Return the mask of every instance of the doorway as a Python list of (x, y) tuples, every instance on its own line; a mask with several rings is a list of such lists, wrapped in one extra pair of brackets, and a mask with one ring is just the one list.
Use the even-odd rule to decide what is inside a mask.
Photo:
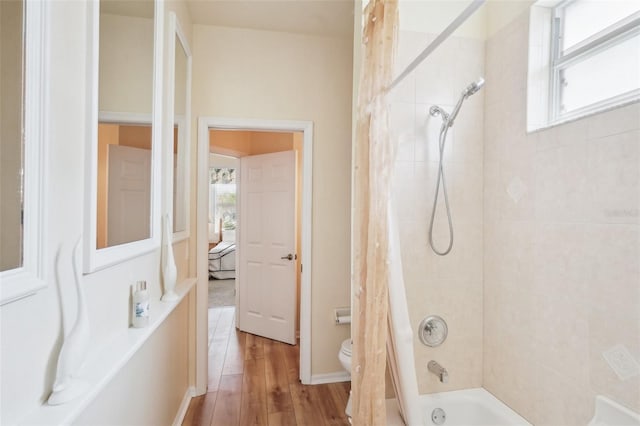
[(214, 153), (216, 147), (212, 144), (215, 138), (211, 131), (208, 177), (208, 255), (208, 309), (236, 306), (236, 279), (238, 274), (236, 270), (237, 250), (236, 231), (238, 227), (237, 200), (238, 189), (239, 158), (231, 156)]
[[(198, 394), (206, 392), (207, 374), (207, 316), (208, 288), (207, 283), (208, 269), (209, 221), (208, 191), (209, 181), (209, 156), (212, 144), (216, 146), (216, 134), (218, 142), (214, 152), (220, 155), (239, 157), (238, 146), (225, 144), (224, 139), (231, 135), (247, 137), (250, 133), (266, 135), (273, 142), (280, 134), (288, 134), (292, 140), (297, 139), (296, 147), (300, 153), (300, 162), (302, 171), (299, 175), (298, 195), (299, 203), (299, 223), (298, 230), (300, 255), (297, 260), (296, 269), (299, 276), (299, 305), (300, 379), (303, 384), (311, 382), (310, 336), (311, 330), (311, 227), (312, 187), (312, 133), (313, 127), (311, 122), (238, 119), (230, 119), (207, 117), (198, 119), (198, 211), (197, 215), (198, 233), (198, 279), (196, 321), (196, 386)], [(255, 150), (249, 149), (250, 153), (263, 154), (267, 144), (257, 144)], [(282, 150), (282, 144), (272, 143), (277, 146), (275, 151)], [(238, 298), (236, 290), (236, 306)]]

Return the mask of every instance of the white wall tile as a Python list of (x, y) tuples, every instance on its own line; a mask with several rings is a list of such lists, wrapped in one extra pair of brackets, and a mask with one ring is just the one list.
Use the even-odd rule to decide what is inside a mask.
[[(521, 16), (487, 41), (486, 56), (487, 85), (485, 93), (484, 130), (484, 230), (484, 298), (483, 385), (535, 425), (585, 425), (593, 415), (595, 394), (604, 394), (635, 410), (640, 412), (640, 377), (621, 381), (603, 360), (602, 352), (617, 344), (624, 344), (636, 359), (640, 359), (640, 232), (638, 216), (640, 183), (640, 104), (634, 104), (526, 135), (523, 118), (526, 112), (523, 86), (526, 76), (526, 19)], [(516, 178), (525, 186), (524, 196), (516, 203), (505, 193), (505, 187)]]
[(535, 426), (582, 426), (588, 423), (594, 414), (593, 402), (596, 394), (590, 389), (579, 383), (575, 383), (566, 380), (564, 376), (546, 367), (546, 363), (539, 363), (535, 369), (537, 376), (536, 384), (537, 388), (534, 394), (536, 398), (528, 403), (533, 403), (536, 408), (533, 419)]
[(389, 132), (390, 136), (397, 144), (396, 161), (413, 161), (415, 153), (415, 109), (413, 103), (403, 102), (395, 102), (390, 104), (389, 113)]
[[(406, 87), (393, 96), (392, 115), (392, 134), (399, 134), (401, 146), (395, 168), (407, 168), (399, 172), (393, 187), (396, 207), (398, 211), (404, 273), (411, 321), (416, 330), (421, 319), (428, 314), (438, 314), (444, 317), (450, 328), (450, 335), (445, 344), (437, 348), (427, 348), (415, 337), (414, 348), (420, 393), (425, 393), (481, 386), (482, 381), (482, 279), (483, 239), (482, 235), (483, 171), (483, 93), (476, 94), (464, 105), (453, 128), (449, 128), (444, 154), (446, 181), (454, 216), (455, 238), (453, 252), (443, 257), (436, 255), (428, 244), (428, 228), (437, 179), (439, 155), (439, 136), (442, 118), (429, 116), (428, 109), (436, 104), (450, 112), (466, 86), (484, 72), (484, 43), (476, 40), (453, 37), (440, 46), (410, 77), (416, 80), (413, 94)], [(407, 63), (432, 39), (433, 35), (407, 34), (403, 32), (400, 39), (399, 55), (403, 57), (399, 63)], [(442, 193), (440, 193), (433, 235), (439, 249), (448, 245), (448, 226)], [(439, 383), (426, 367), (430, 359), (439, 360), (450, 372), (450, 382), (446, 385)], [(402, 147), (402, 141), (410, 138), (403, 130), (412, 118), (415, 141), (412, 158), (410, 146)], [(459, 128), (464, 138), (458, 146), (457, 141)], [(396, 105), (400, 99), (408, 102), (402, 105)], [(409, 103), (414, 108), (413, 116), (408, 107)]]
[(544, 221), (583, 222), (588, 220), (589, 204), (589, 198), (591, 190), (588, 185), (588, 161), (587, 150), (581, 146), (570, 145), (550, 150), (542, 151), (535, 153), (536, 195), (536, 219)]
[[(415, 161), (430, 162), (439, 162), (440, 150), (439, 146), (440, 140), (440, 133), (442, 126), (442, 119), (440, 115), (434, 116), (430, 115), (429, 110), (434, 104), (423, 104), (419, 103), (415, 105), (416, 128), (415, 126), (416, 142)], [(450, 127), (447, 132), (446, 141), (444, 145), (444, 162), (451, 163), (454, 149), (456, 128)], [(448, 113), (454, 108), (450, 105), (438, 105), (444, 109)]]
[(592, 216), (595, 221), (605, 223), (625, 223), (636, 224), (640, 223), (640, 131), (632, 131), (590, 141), (588, 145), (588, 158), (589, 186), (592, 190), (591, 201)]
[(591, 116), (586, 123), (587, 129), (587, 134), (590, 139), (593, 139), (634, 130), (640, 129), (640, 101), (635, 103)]

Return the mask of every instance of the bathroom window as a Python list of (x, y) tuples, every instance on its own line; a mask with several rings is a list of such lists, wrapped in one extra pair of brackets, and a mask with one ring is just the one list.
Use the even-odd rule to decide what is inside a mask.
[(636, 0), (603, 1), (599, 0), (573, 0), (551, 3), (546, 0), (537, 3), (532, 7), (529, 50), (528, 129), (532, 130), (570, 120), (640, 99), (640, 2)]

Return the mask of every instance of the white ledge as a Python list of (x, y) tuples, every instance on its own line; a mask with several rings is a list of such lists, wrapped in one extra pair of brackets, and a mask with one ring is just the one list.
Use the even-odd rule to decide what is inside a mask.
[(101, 346), (101, 349), (108, 346), (109, 350), (97, 350), (91, 351), (82, 369), (81, 379), (88, 383), (88, 391), (78, 398), (65, 404), (50, 407), (46, 402), (22, 419), (18, 424), (29, 425), (68, 425), (75, 421), (84, 410), (110, 382), (116, 375), (183, 300), (196, 283), (196, 278), (188, 278), (175, 288), (179, 297), (177, 301), (169, 302), (151, 301), (149, 323), (146, 328), (130, 328), (114, 336), (112, 340)]

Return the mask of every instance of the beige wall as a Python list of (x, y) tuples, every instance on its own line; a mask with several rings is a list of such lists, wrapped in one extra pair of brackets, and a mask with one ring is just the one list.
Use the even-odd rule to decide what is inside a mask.
[[(392, 192), (398, 217), (403, 267), (410, 319), (414, 332), (414, 350), (420, 394), (482, 386), (482, 201), (483, 91), (477, 93), (464, 104), (446, 142), (444, 168), (454, 224), (454, 243), (452, 251), (446, 256), (435, 255), (428, 243), (429, 220), (432, 209), (438, 166), (438, 139), (441, 123), (440, 117), (431, 117), (427, 112), (434, 103), (451, 112), (462, 90), (484, 72), (484, 43), (474, 38), (451, 37), (394, 90), (390, 109), (391, 134), (398, 146)], [(418, 339), (418, 324), (427, 315), (441, 315), (449, 325), (449, 336), (442, 346), (435, 348), (426, 347)], [(426, 45), (436, 36), (401, 30), (397, 62), (397, 67), (403, 67), (414, 58), (412, 53), (417, 47)], [(434, 228), (434, 239), (439, 250), (444, 250), (448, 244), (448, 229), (443, 197), (441, 191)], [(439, 361), (450, 373), (449, 384), (443, 384), (426, 370), (429, 360)]]
[[(48, 8), (52, 14), (48, 30), (49, 60), (48, 99), (51, 105), (46, 133), (47, 154), (45, 182), (47, 228), (44, 246), (46, 255), (44, 277), (48, 287), (34, 295), (0, 307), (1, 338), (0, 347), (0, 370), (2, 374), (0, 393), (0, 424), (14, 424), (41, 405), (51, 392), (63, 332), (62, 323), (68, 327), (71, 319), (75, 318), (75, 300), (71, 268), (67, 252), (60, 272), (61, 282), (56, 282), (55, 257), (62, 244), (68, 249), (83, 231), (86, 171), (85, 150), (88, 142), (84, 120), (86, 109), (86, 87), (87, 16), (86, 3), (73, 1), (50, 2)], [(111, 424), (122, 424), (128, 419), (151, 419), (154, 424), (171, 424), (178, 409), (179, 400), (187, 389), (189, 366), (183, 352), (184, 336), (189, 334), (184, 324), (191, 316), (189, 301), (184, 302), (154, 333), (152, 337), (124, 367), (120, 373), (82, 414), (82, 419), (95, 420)], [(128, 331), (130, 286), (141, 278), (148, 281), (152, 300), (159, 300), (161, 293), (159, 271), (160, 249), (82, 277), (82, 285), (86, 295), (91, 333), (91, 351), (108, 350), (112, 336)], [(158, 385), (141, 385), (139, 377), (170, 383), (171, 389)], [(184, 252), (175, 251), (178, 265), (185, 263)], [(146, 366), (153, 367), (153, 371), (144, 370), (140, 377), (135, 373)], [(61, 304), (70, 309), (62, 318)], [(110, 404), (107, 410), (101, 403), (103, 397)]]
[(100, 60), (99, 111), (125, 112), (151, 114), (153, 99), (153, 76), (153, 70), (154, 50), (153, 46), (154, 34), (153, 19), (116, 15), (101, 13), (100, 22)]
[[(636, 411), (640, 411), (640, 376), (621, 381), (605, 362), (602, 352), (618, 344), (624, 344), (636, 360), (640, 360), (640, 235), (639, 221), (640, 107), (638, 103), (530, 134), (525, 132), (528, 13), (524, 12), (488, 40), (485, 105), (484, 196), (484, 386), (535, 425), (585, 425), (593, 415), (595, 395), (605, 395)], [(520, 186), (521, 197), (511, 198), (506, 191)]]
[(20, 198), (22, 182), (21, 175), (22, 158), (21, 117), (21, 77), (22, 69), (21, 62), (14, 59), (21, 57), (22, 37), (22, 11), (21, 2), (0, 2), (0, 66), (1, 70), (0, 79), (0, 174), (0, 194), (2, 202), (0, 204), (0, 220), (2, 237), (0, 241), (0, 271), (12, 269), (21, 265), (22, 253), (21, 198)]
[(328, 38), (273, 32), (194, 25), (194, 80), (193, 115), (272, 119), (309, 120), (314, 121), (312, 263), (312, 374), (332, 373), (342, 371), (336, 355), (341, 341), (349, 336), (349, 327), (336, 327), (332, 319), (333, 308), (349, 305), (350, 262), (349, 247), (351, 137), (352, 49), (351, 39)]

